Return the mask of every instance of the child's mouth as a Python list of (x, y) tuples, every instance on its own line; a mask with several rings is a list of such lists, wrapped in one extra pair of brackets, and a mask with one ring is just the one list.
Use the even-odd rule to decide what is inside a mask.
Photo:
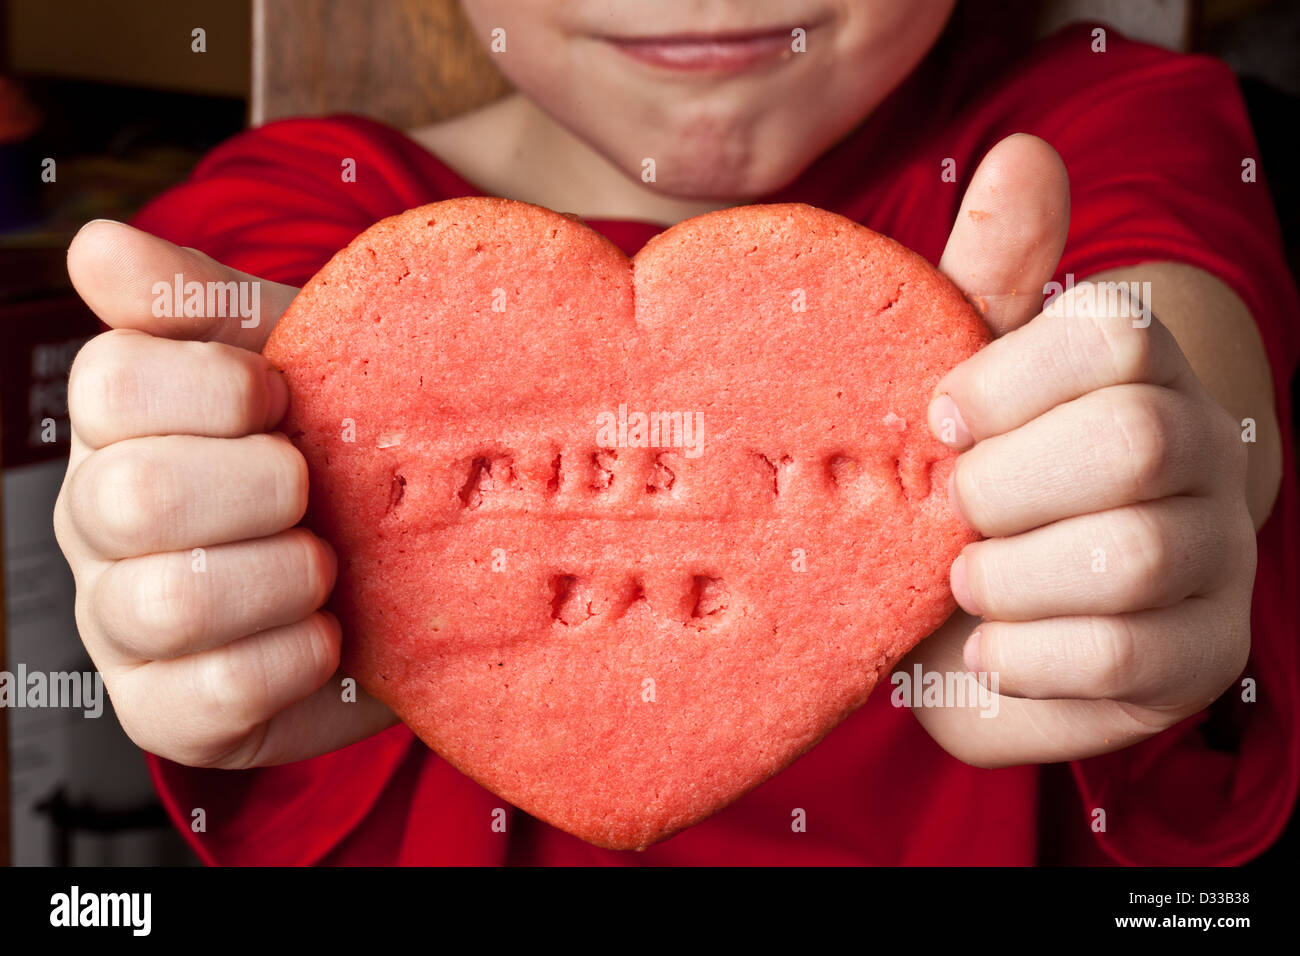
[(690, 34), (637, 38), (605, 37), (606, 41), (633, 59), (652, 66), (681, 71), (725, 73), (742, 71), (792, 57), (797, 36), (796, 26), (768, 30), (721, 34)]

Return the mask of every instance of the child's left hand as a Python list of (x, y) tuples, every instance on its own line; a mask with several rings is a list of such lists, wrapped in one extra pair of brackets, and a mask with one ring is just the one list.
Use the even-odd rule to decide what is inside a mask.
[[(943, 377), (930, 407), (930, 428), (960, 452), (951, 489), (952, 506), (987, 539), (968, 546), (951, 567), (951, 586), (962, 610), (899, 665), (940, 672), (969, 670), (997, 676), (998, 714), (981, 720), (976, 709), (914, 709), (917, 718), (947, 751), (971, 764), (994, 766), (1074, 759), (1118, 749), (1163, 730), (1208, 706), (1242, 673), (1250, 646), (1250, 610), (1257, 548), (1247, 492), (1247, 451), (1238, 422), (1210, 395), (1170, 330), (1152, 316), (1150, 323), (1098, 295), (1090, 308), (1084, 287), (1063, 294), (1041, 313), (1042, 290), (1057, 266), (1068, 224), (1068, 182), (1061, 162), (1043, 141), (1020, 135), (1001, 142), (983, 163), (966, 195), (940, 267), (981, 307), (997, 340)], [(1142, 266), (1145, 276), (1188, 267)]]

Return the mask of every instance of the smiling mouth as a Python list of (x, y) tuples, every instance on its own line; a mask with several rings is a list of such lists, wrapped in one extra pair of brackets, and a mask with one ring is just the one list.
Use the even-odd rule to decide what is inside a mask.
[[(632, 59), (659, 68), (688, 72), (734, 73), (789, 58), (793, 55), (794, 32), (798, 25), (766, 30), (712, 34), (690, 34), (637, 38), (604, 37), (605, 41)], [(810, 32), (812, 27), (806, 25), (805, 30)]]

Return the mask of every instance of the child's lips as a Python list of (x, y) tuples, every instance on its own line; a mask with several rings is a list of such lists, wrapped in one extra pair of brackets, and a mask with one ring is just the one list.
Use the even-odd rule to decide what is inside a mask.
[(792, 56), (793, 27), (759, 32), (709, 35), (688, 35), (635, 38), (606, 37), (607, 42), (632, 58), (650, 65), (667, 69), (698, 72), (737, 72)]

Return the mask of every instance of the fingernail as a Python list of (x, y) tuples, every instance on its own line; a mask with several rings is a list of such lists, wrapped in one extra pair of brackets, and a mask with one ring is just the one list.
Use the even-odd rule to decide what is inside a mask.
[(963, 650), (963, 662), (968, 671), (975, 673), (980, 672), (980, 648), (981, 636), (979, 631), (974, 631), (966, 640)]
[(973, 443), (973, 438), (951, 396), (943, 392), (931, 401), (928, 411), (928, 423), (934, 435), (947, 446), (957, 449), (965, 449)]
[(287, 385), (282, 374), (273, 367), (268, 367), (266, 371), (267, 413), (266, 428), (271, 428), (279, 422), (287, 410), (289, 395)]
[(981, 616), (982, 610), (974, 599), (969, 586), (966, 557), (962, 553), (953, 563), (950, 570), (950, 586), (957, 603), (968, 613), (974, 616)]

